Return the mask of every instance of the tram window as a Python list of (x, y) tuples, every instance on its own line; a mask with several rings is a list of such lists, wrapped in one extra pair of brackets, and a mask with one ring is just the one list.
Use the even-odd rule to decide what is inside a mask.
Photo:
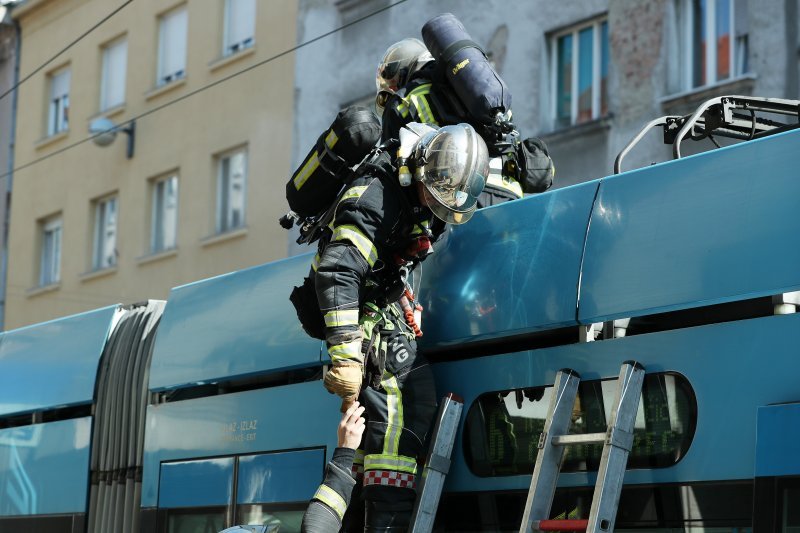
[(170, 509), (166, 510), (166, 533), (215, 533), (224, 529), (225, 525), (226, 507), (204, 507), (202, 508), (180, 509)]
[[(473, 473), (481, 477), (531, 474), (536, 460), (538, 438), (543, 429), (553, 388), (551, 386), (499, 391), (483, 394), (472, 404), (467, 415), (464, 432), (464, 447), (466, 462)], [(635, 424), (633, 448), (628, 461), (629, 468), (661, 468), (674, 465), (686, 454), (694, 434), (697, 416), (696, 400), (688, 381), (681, 375), (672, 373), (646, 374)], [(617, 380), (597, 380), (581, 382), (572, 417), (571, 433), (577, 434), (605, 432), (616, 390)], [(597, 470), (602, 452), (602, 444), (577, 445), (566, 448), (562, 471), (569, 472)]]
[(800, 478), (794, 478), (796, 479), (786, 480), (782, 483), (783, 489), (781, 492), (781, 512), (780, 521), (782, 525), (780, 531), (783, 533), (800, 533)]
[(0, 517), (0, 532), (7, 533), (59, 533), (73, 531), (84, 531), (84, 515), (64, 515), (62, 516), (36, 516)]
[(302, 519), (307, 506), (307, 502), (291, 504), (262, 504), (240, 505), (237, 508), (237, 517), (236, 522), (241, 524), (256, 525), (263, 525), (268, 526), (266, 531), (280, 531), (280, 533), (300, 533)]
[[(615, 530), (641, 533), (701, 531), (708, 533), (741, 533), (751, 531), (752, 523), (752, 482), (701, 483), (689, 485), (624, 486), (616, 519)], [(525, 491), (501, 492), (444, 493), (436, 517), (435, 531), (467, 533), (476, 532), (516, 532), (519, 528), (527, 495)], [(557, 489), (551, 512), (551, 518), (588, 519), (594, 487)]]

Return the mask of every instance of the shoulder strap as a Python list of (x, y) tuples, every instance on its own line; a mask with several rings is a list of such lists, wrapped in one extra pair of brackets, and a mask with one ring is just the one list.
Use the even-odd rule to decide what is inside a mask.
[(443, 50), (437, 59), (446, 64), (460, 51), (466, 48), (475, 48), (486, 57), (485, 53), (481, 47), (471, 39), (463, 39), (453, 43)]

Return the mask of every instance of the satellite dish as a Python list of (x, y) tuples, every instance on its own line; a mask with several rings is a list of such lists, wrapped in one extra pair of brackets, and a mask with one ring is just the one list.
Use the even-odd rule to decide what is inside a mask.
[(100, 117), (91, 121), (89, 125), (89, 132), (92, 137), (93, 142), (97, 145), (103, 147), (110, 145), (115, 140), (117, 132), (117, 125), (109, 119), (105, 117)]

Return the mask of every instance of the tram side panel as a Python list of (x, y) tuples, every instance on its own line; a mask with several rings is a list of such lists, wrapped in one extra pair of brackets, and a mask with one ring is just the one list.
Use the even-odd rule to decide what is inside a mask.
[(788, 214), (795, 212), (800, 191), (796, 168), (797, 147), (800, 142), (800, 129), (628, 172), (602, 180), (589, 227), (579, 305), (579, 319), (583, 324), (621, 318), (626, 318), (775, 295), (800, 289), (800, 249), (794, 245), (800, 229), (800, 220)]
[(148, 406), (142, 492), (143, 530), (164, 531), (210, 524), (219, 529), (232, 524), (235, 515), (238, 522), (262, 522), (270, 516), (286, 525), (297, 523), (322, 478), (324, 466), (336, 444), (339, 402), (321, 386), (323, 342), (309, 338), (301, 329), (289, 299), (292, 287), (301, 283), (310, 266), (312, 256), (308, 254), (205, 280), (173, 289), (157, 337), (150, 374), (150, 391), (155, 401)]
[(98, 365), (107, 339), (121, 313), (117, 305), (7, 332), (0, 337), (0, 451), (0, 531), (32, 530), (45, 532), (70, 530), (74, 524), (81, 525), (85, 522), (90, 481), (89, 468), (93, 419), (90, 415), (93, 401)]

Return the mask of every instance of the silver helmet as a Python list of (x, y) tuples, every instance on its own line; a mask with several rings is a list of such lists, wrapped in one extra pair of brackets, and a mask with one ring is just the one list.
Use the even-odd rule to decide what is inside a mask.
[(435, 131), (424, 134), (416, 145), (412, 156), (415, 167), (415, 178), (423, 184), (423, 197), (426, 204), (436, 216), (447, 223), (460, 224), (468, 221), (476, 209), (478, 197), (483, 190), (489, 171), (489, 162), (488, 151), (484, 141), (469, 124), (462, 123), (457, 125), (445, 126)]
[(388, 48), (378, 66), (376, 76), (376, 108), (379, 114), (382, 114), (386, 101), (402, 87), (406, 84), (410, 75), (420, 69), (425, 63), (434, 60), (423, 43), (416, 38), (406, 38), (392, 45)]

